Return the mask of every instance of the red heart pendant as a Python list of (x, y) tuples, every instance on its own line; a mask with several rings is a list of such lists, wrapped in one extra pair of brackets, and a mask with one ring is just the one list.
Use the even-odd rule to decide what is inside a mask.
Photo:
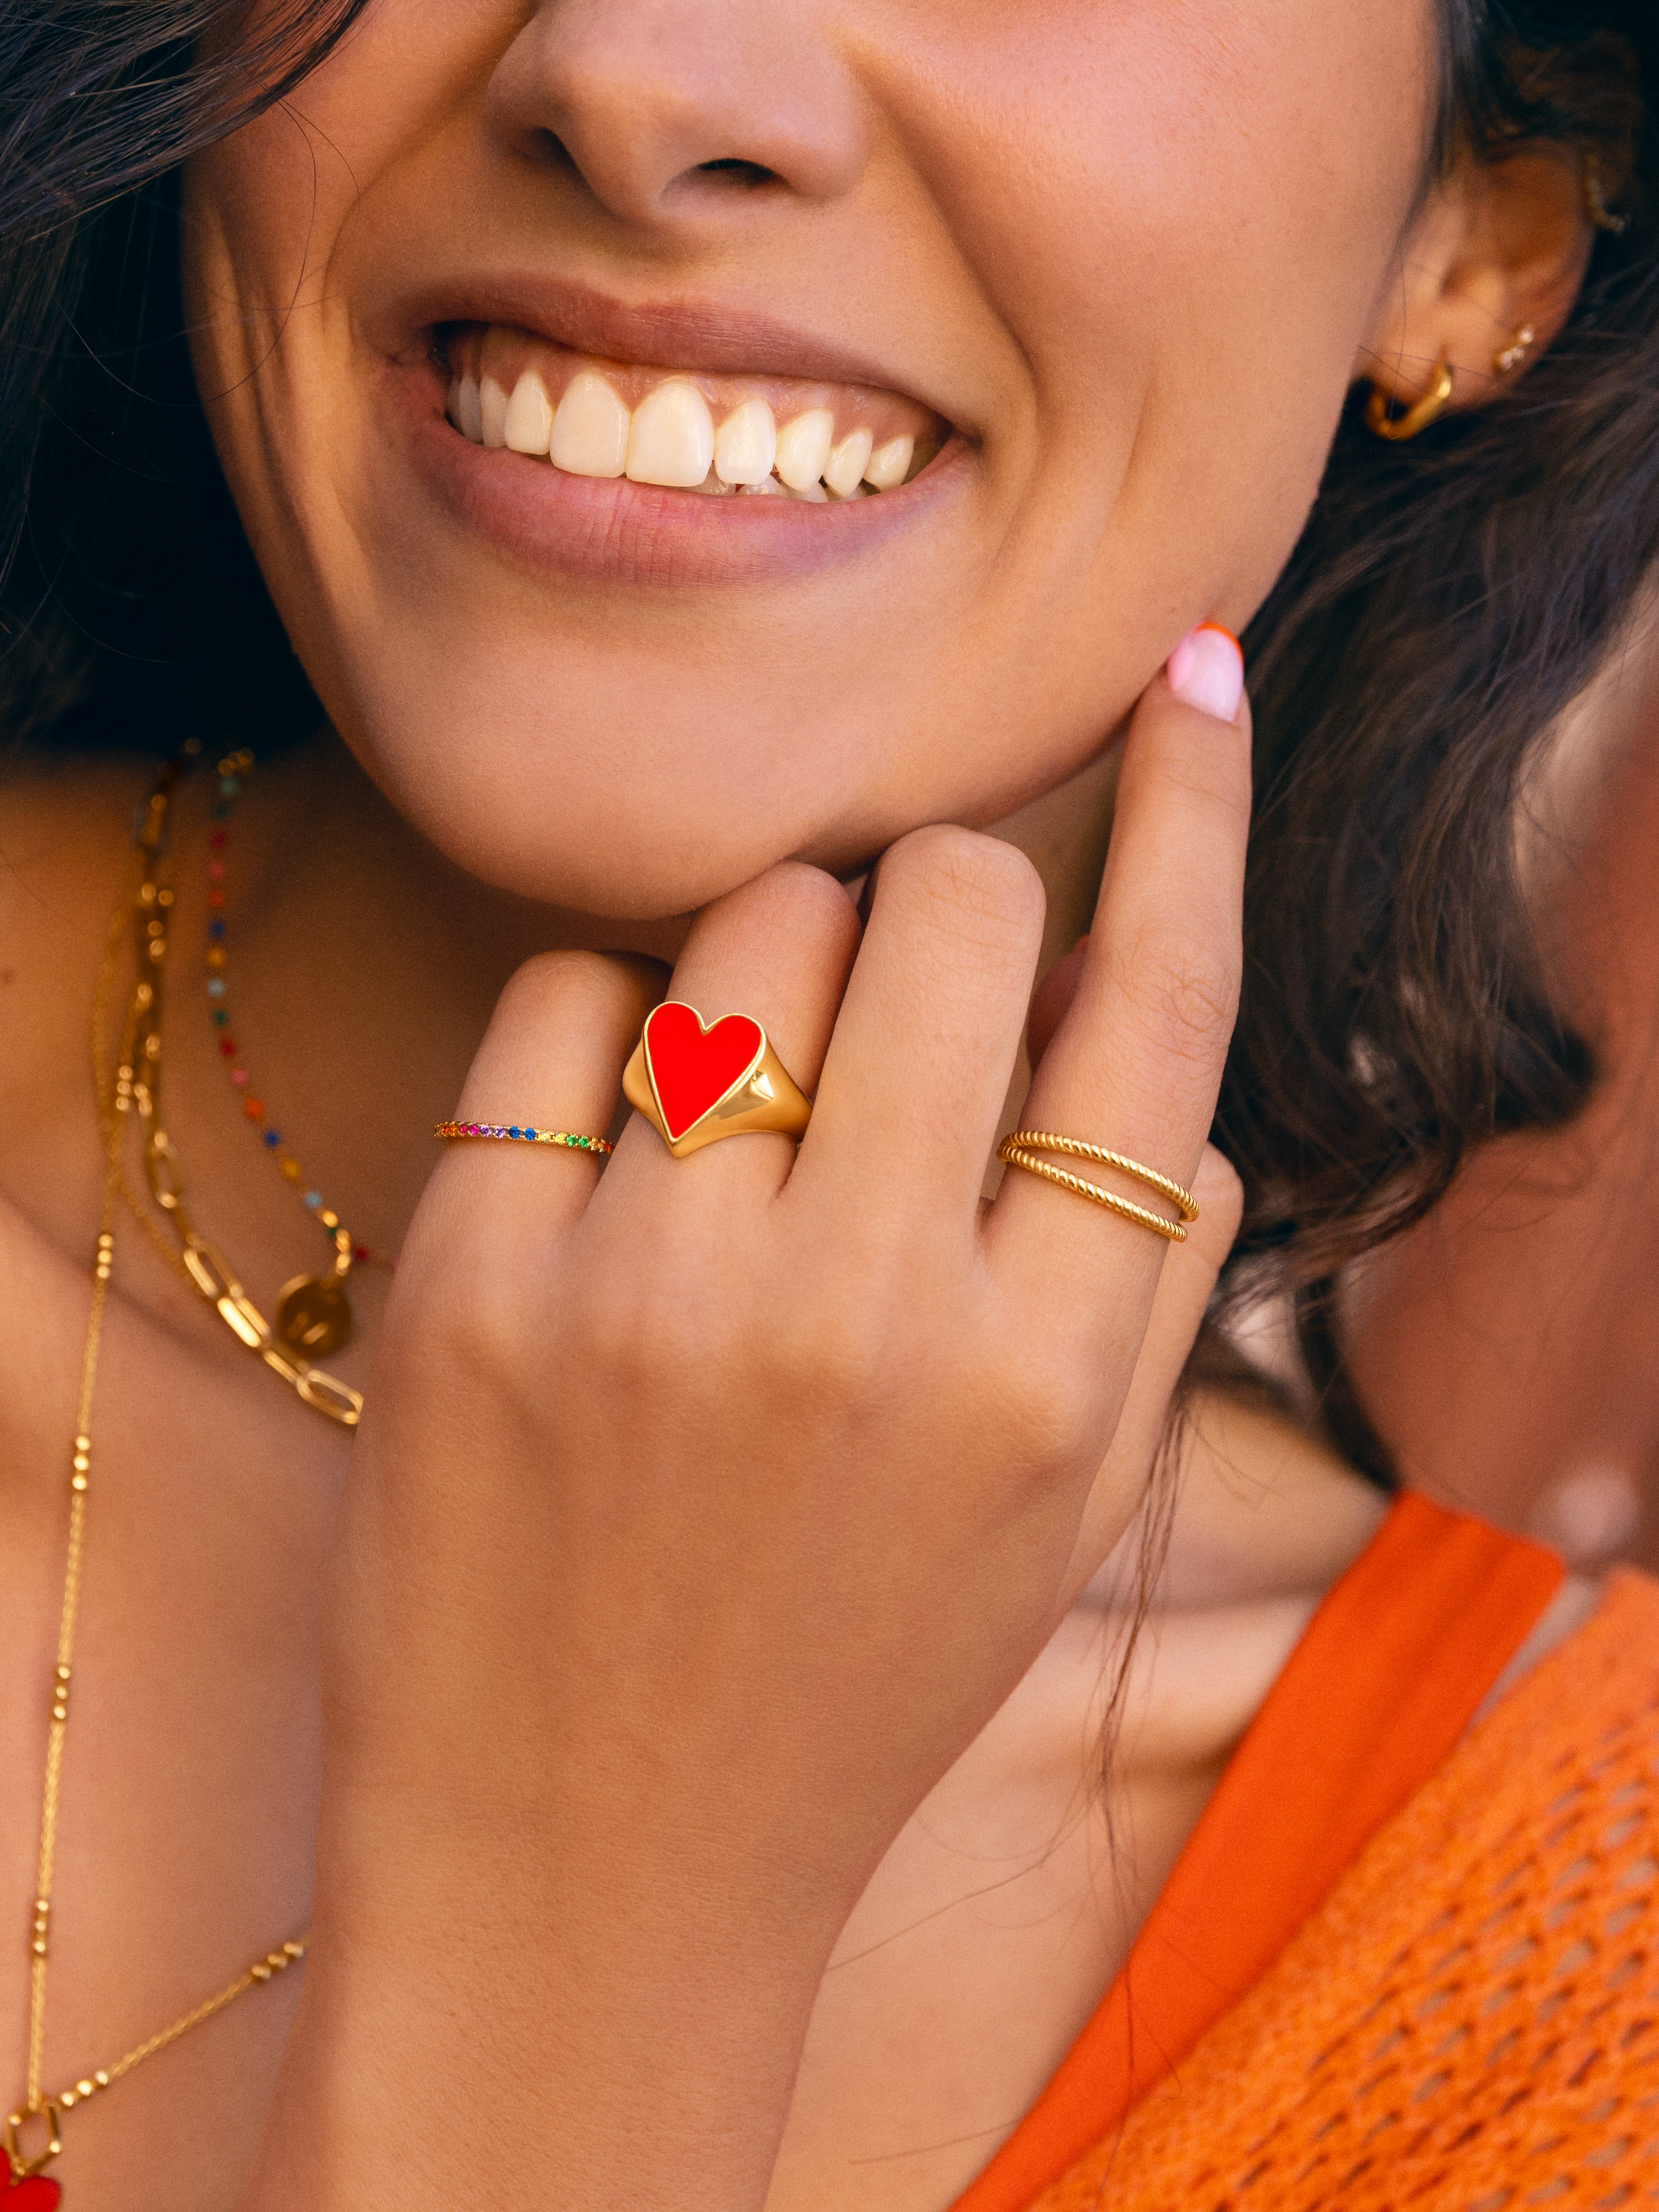
[(729, 1015), (706, 1028), (694, 1008), (679, 1002), (667, 1001), (654, 1009), (645, 1022), (643, 1039), (647, 1071), (671, 1141), (676, 1141), (751, 1075), (764, 1048), (764, 1034), (757, 1023), (744, 1015)]
[[(13, 2181), (0, 2192), (0, 2205), (5, 2212), (56, 2212), (62, 2197), (61, 2185), (44, 2175), (37, 2175), (20, 2181)], [(0, 2155), (0, 2168), (3, 2168), (5, 2160)]]

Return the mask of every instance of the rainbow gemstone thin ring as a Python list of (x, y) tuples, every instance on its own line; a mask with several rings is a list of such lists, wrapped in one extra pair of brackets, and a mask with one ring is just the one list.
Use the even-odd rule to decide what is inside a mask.
[(602, 1137), (539, 1127), (526, 1124), (499, 1125), (451, 1121), (438, 1124), (434, 1133), (441, 1139), (482, 1139), (551, 1146), (605, 1156), (613, 1152), (612, 1143)]

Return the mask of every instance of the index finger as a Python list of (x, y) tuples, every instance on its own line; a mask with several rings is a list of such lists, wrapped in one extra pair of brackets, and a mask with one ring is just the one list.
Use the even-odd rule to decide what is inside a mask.
[[(1210, 1128), (1236, 1012), (1241, 969), (1243, 876), (1250, 808), (1249, 719), (1237, 646), (1227, 633), (1206, 625), (1142, 696), (1126, 744), (1106, 869), (1078, 991), (1037, 1071), (1021, 1120), (1023, 1127), (1064, 1135), (1124, 1155), (1190, 1188)], [(1167, 1247), (1153, 1231), (1014, 1166), (1008, 1168), (986, 1230), (994, 1267), (1029, 1310), (1044, 1311), (1053, 1327), (1093, 1334), (1151, 1301)], [(1063, 1157), (1052, 1164), (1172, 1219), (1176, 1209), (1154, 1192), (1110, 1169)]]

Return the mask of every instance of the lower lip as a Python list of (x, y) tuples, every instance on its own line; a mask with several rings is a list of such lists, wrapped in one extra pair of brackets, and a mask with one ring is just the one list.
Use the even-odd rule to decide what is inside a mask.
[(651, 587), (778, 581), (866, 556), (896, 534), (927, 520), (963, 485), (973, 448), (956, 434), (917, 478), (897, 489), (853, 501), (819, 503), (774, 497), (714, 496), (611, 479), (582, 477), (510, 450), (476, 446), (448, 423), (441, 386), (431, 368), (394, 370), (380, 404), (391, 399), (411, 463), (452, 516), (515, 565), (538, 574)]

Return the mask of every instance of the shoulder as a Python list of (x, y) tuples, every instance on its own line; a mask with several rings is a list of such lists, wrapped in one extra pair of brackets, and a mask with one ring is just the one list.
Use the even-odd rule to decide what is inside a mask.
[(1124, 2131), (1042, 2199), (1043, 2212), (1094, 2203), (1111, 2155), (1114, 2202), (1135, 2212), (1231, 2199), (1246, 2183), (1263, 2212), (1332, 2199), (1359, 2206), (1409, 2200), (1431, 2212), (1522, 2194), (1615, 2204), (1650, 2185), (1654, 2100), (1659, 2096), (1659, 2041), (1650, 2034), (1659, 1979), (1653, 1960), (1659, 1933), (1659, 1583), (1626, 1571), (1612, 1577), (1591, 1616), (1534, 1664), (1370, 1846), (1247, 1997), (1215, 2026), (1180, 2071), (1132, 2114)]

